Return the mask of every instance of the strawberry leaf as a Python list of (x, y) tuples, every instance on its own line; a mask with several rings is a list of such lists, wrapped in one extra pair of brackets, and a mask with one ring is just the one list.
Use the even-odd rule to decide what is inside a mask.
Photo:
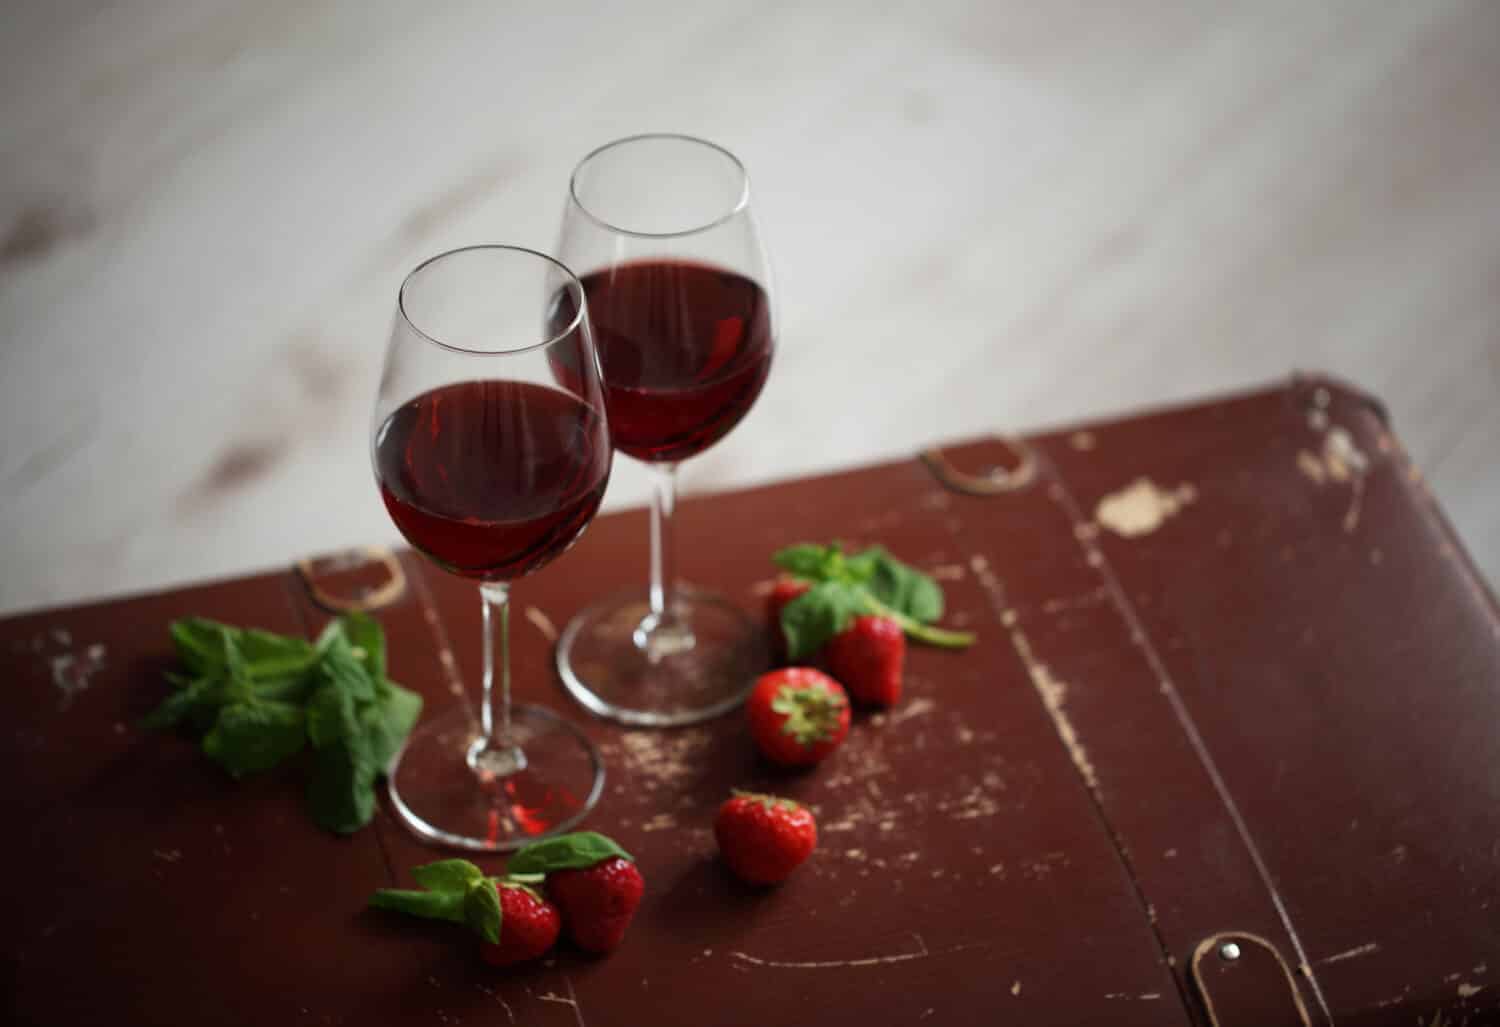
[(576, 832), (558, 836), (528, 845), (517, 852), (507, 866), (508, 873), (516, 875), (552, 872), (565, 869), (584, 869), (616, 856), (634, 862), (633, 858), (611, 839), (595, 832)]
[(772, 700), (769, 708), (785, 717), (780, 731), (791, 736), (801, 745), (810, 746), (830, 738), (839, 729), (841, 713), (847, 704), (843, 696), (820, 687), (799, 687), (783, 686)]

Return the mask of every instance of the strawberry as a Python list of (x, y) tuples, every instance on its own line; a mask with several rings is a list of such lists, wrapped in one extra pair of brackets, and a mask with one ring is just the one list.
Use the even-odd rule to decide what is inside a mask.
[(719, 809), (714, 826), (715, 835), (723, 859), (737, 876), (751, 884), (774, 884), (785, 880), (813, 851), (818, 840), (815, 819), (809, 810), (793, 801), (773, 796), (736, 791)]
[(906, 641), (901, 625), (893, 619), (876, 616), (858, 616), (846, 629), (827, 641), (824, 652), (825, 662), (829, 671), (858, 702), (883, 706), (895, 705), (901, 695), (903, 666), (906, 650)]
[(485, 962), (495, 966), (505, 966), (539, 957), (551, 948), (560, 933), (561, 919), (557, 908), (530, 888), (519, 884), (500, 882), (496, 884), (502, 913), (499, 944), (481, 942), (481, 955)]
[(746, 703), (752, 737), (763, 754), (774, 763), (788, 766), (813, 764), (822, 760), (841, 744), (849, 729), (850, 713), (848, 697), (839, 683), (820, 671), (803, 666), (769, 672), (758, 679)]
[(560, 909), (572, 941), (581, 948), (596, 953), (607, 953), (619, 945), (643, 895), (644, 881), (634, 862), (616, 855), (589, 867), (555, 870), (546, 874), (546, 892)]
[(787, 641), (781, 625), (781, 613), (785, 606), (803, 594), (811, 587), (809, 583), (799, 579), (783, 575), (777, 578), (767, 598), (766, 605), (768, 628), (776, 663), (784, 663), (787, 659)]

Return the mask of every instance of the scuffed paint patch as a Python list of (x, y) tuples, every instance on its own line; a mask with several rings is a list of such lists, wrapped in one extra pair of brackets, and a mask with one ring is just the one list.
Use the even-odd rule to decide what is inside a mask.
[(1297, 468), (1304, 476), (1320, 487), (1326, 484), (1347, 485), (1350, 489), (1350, 501), (1342, 521), (1343, 530), (1349, 534), (1356, 530), (1361, 515), (1365, 485), (1365, 476), (1370, 464), (1369, 458), (1358, 446), (1350, 432), (1342, 426), (1325, 426), (1322, 444), (1317, 454), (1304, 448), (1297, 455)]
[(61, 695), (59, 709), (67, 709), (78, 695), (88, 688), (94, 674), (104, 667), (106, 648), (101, 644), (94, 644), (81, 651), (71, 651), (54, 656), (51, 660), (51, 672), (53, 683)]
[(1185, 483), (1172, 490), (1164, 490), (1148, 478), (1139, 478), (1125, 488), (1102, 498), (1096, 506), (1095, 519), (1099, 524), (1123, 537), (1132, 538), (1152, 533), (1170, 518), (1196, 499), (1197, 493), (1193, 484)]

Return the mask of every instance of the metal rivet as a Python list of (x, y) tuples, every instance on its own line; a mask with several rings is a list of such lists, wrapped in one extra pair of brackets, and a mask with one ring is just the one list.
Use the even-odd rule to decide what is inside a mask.
[(1226, 942), (1220, 947), (1219, 952), (1221, 958), (1227, 961), (1234, 961), (1240, 959), (1242, 952), (1240, 947), (1236, 942)]

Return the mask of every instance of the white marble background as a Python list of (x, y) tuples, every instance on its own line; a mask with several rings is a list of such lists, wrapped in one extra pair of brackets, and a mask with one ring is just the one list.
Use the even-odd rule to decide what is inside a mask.
[[(7, 0), (0, 10), (0, 606), (12, 610), (266, 567), (309, 552), (394, 538), (366, 465), (366, 424), (396, 284), (420, 257), (459, 243), (504, 240), (551, 248), (569, 169), (594, 144), (640, 130), (680, 130), (718, 139), (745, 158), (779, 277), (783, 346), (768, 389), (743, 427), (685, 471), (688, 491), (774, 479), (902, 454), (947, 436), (1030, 428), (1276, 379), (1299, 367), (1337, 372), (1379, 395), (1489, 576), (1500, 579), (1500, 4), (1489, 2), (1082, 3), (976, 2), (411, 3), (322, 0)], [(614, 508), (644, 499), (641, 469), (622, 463), (607, 501)]]

